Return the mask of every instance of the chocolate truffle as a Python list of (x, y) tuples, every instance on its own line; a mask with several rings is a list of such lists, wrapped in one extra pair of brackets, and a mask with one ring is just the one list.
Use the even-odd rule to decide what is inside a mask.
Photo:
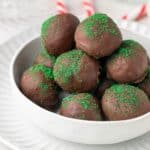
[(54, 16), (46, 20), (42, 25), (41, 31), (41, 35), (42, 41), (45, 47), (49, 54), (55, 55), (59, 55), (73, 48), (74, 44), (74, 33), (79, 22), (78, 18), (71, 14), (60, 14), (55, 16)]
[(150, 58), (148, 56), (148, 65), (150, 65)]
[(21, 80), (20, 84), (22, 92), (35, 103), (42, 107), (46, 108), (47, 109), (51, 109), (53, 105), (54, 105), (58, 102), (57, 93), (56, 89), (57, 89), (55, 84), (52, 72), (52, 69), (45, 66), (41, 64), (38, 64), (31, 67), (24, 72), (21, 78)]
[(141, 81), (145, 78), (146, 74), (146, 70), (148, 66), (148, 62), (147, 55), (145, 50), (138, 42), (131, 40), (124, 40), (119, 49), (109, 58), (106, 65), (107, 71), (107, 77), (110, 79), (112, 79), (120, 83), (137, 83)]
[(97, 102), (96, 98), (95, 98), (91, 95), (87, 93), (81, 93), (79, 94), (73, 94), (66, 97), (62, 100), (62, 103), (59, 112), (61, 115), (72, 118), (87, 120), (101, 120), (101, 118), (99, 106)]
[(140, 89), (136, 87), (130, 85), (124, 84), (115, 84), (106, 90), (102, 98), (102, 108), (105, 115), (108, 119), (109, 120), (122, 120), (134, 118), (144, 114), (148, 112), (150, 112), (150, 102), (146, 94)]
[(122, 37), (121, 33), (119, 29), (112, 19), (105, 14), (97, 13), (93, 15), (86, 19), (81, 23), (78, 26), (75, 33), (75, 39), (77, 48), (78, 48), (84, 51), (88, 54), (96, 58), (99, 58), (110, 55), (111, 54), (119, 47), (122, 41)]
[(98, 82), (98, 78), (100, 73), (99, 70), (99, 65), (97, 61), (86, 54), (83, 51), (79, 50), (73, 50), (62, 54), (57, 58), (55, 63), (53, 72), (54, 74), (54, 78), (57, 83), (63, 90), (71, 92), (83, 92), (91, 90), (96, 87), (96, 86)]
[(138, 87), (142, 89), (149, 97), (150, 99), (150, 65), (147, 70), (147, 75), (145, 79), (140, 83), (139, 82)]
[(106, 89), (109, 88), (113, 83), (114, 85), (114, 81), (110, 80), (109, 81), (106, 77), (105, 79), (103, 79), (100, 83), (98, 87), (97, 94), (96, 94), (98, 98), (101, 98), (103, 95)]
[(34, 64), (42, 64), (48, 67), (53, 68), (56, 58), (55, 56), (48, 54), (46, 50), (42, 50), (36, 57), (34, 61)]

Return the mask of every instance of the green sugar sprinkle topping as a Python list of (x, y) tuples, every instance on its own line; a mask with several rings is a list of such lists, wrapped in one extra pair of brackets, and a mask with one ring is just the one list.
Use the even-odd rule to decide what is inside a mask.
[(147, 78), (150, 79), (150, 65), (147, 70)]
[(132, 55), (133, 54), (133, 50), (128, 48), (125, 48), (121, 47), (118, 52), (118, 55), (121, 56), (126, 57), (126, 58)]
[(123, 57), (127, 58), (133, 55), (134, 53), (135, 55), (136, 49), (136, 48), (140, 46), (138, 43), (132, 40), (124, 40), (121, 45), (119, 49), (118, 49), (114, 55), (111, 56), (114, 58)]
[(57, 58), (53, 55), (47, 54), (49, 53), (45, 50), (42, 50), (40, 54), (41, 55), (46, 58), (51, 60), (53, 64), (55, 63), (56, 59)]
[(140, 45), (139, 44), (139, 43), (133, 40), (124, 40), (122, 44), (123, 47), (127, 47), (134, 48)]
[(32, 72), (42, 72), (44, 75), (46, 79), (53, 79), (54, 78), (53, 75), (52, 69), (41, 64), (37, 64), (35, 65), (31, 67), (30, 67), (29, 71)]
[(39, 86), (41, 89), (45, 91), (48, 90), (49, 86), (45, 83), (40, 83)]
[(112, 92), (117, 100), (118, 103), (125, 103), (129, 105), (131, 105), (138, 106), (140, 103), (140, 101), (137, 94), (139, 91), (140, 90), (136, 87), (129, 85), (124, 84), (123, 86), (123, 84), (119, 85), (120, 84), (115, 84), (108, 89), (108, 91), (109, 89), (111, 93)]
[(97, 13), (93, 15), (88, 18), (82, 22), (83, 28), (84, 31), (89, 38), (94, 38), (98, 37), (102, 35), (102, 33), (106, 32), (116, 36), (117, 34), (118, 36), (118, 32), (116, 28), (116, 25), (112, 23), (111, 25), (110, 22), (110, 18), (105, 14)]
[(68, 105), (70, 103), (68, 102), (75, 101), (80, 105), (83, 107), (81, 108), (88, 109), (90, 108), (88, 107), (94, 108), (92, 109), (97, 109), (98, 107), (98, 105), (97, 104), (92, 102), (91, 104), (91, 100), (93, 99), (93, 96), (87, 93), (82, 93), (80, 94), (72, 94), (66, 97), (62, 100), (62, 105), (65, 109)]
[(44, 21), (41, 28), (41, 34), (43, 37), (47, 36), (49, 27), (50, 27), (52, 23), (56, 18), (56, 16), (52, 16), (54, 17), (51, 17)]
[(55, 79), (60, 81), (63, 84), (65, 84), (69, 82), (72, 76), (73, 75), (77, 74), (78, 70), (79, 72), (80, 64), (80, 60), (81, 58), (85, 53), (80, 50), (74, 50), (64, 53), (57, 58), (54, 66), (54, 77)]

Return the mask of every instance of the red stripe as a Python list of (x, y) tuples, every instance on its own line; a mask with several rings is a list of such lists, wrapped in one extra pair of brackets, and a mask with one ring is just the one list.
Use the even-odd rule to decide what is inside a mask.
[(64, 4), (60, 3), (62, 2), (57, 1), (56, 4), (64, 8), (65, 8)]
[(83, 5), (86, 5), (92, 7), (94, 6), (90, 3), (85, 1), (84, 0)]
[[(83, 4), (86, 10), (88, 16), (91, 16), (93, 13), (94, 12), (94, 8), (92, 3), (85, 1), (83, 1)], [(93, 10), (93, 11), (92, 11), (87, 8), (86, 7), (86, 6), (91, 7)]]
[(90, 16), (92, 15), (92, 12), (88, 10), (87, 11), (87, 15)]
[(123, 18), (121, 19), (125, 20), (129, 17), (126, 15), (125, 15), (121, 17)]
[(141, 10), (138, 15), (135, 19), (137, 21), (144, 17), (145, 15), (146, 17), (147, 11), (146, 13), (147, 9), (146, 11), (147, 7), (147, 6), (148, 5), (144, 4), (141, 9)]

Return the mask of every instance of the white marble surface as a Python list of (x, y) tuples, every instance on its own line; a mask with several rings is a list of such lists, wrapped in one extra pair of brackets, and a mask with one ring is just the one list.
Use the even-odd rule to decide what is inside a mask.
[[(0, 44), (6, 41), (22, 31), (27, 28), (35, 24), (42, 22), (42, 20), (48, 16), (51, 12), (55, 12), (56, 10), (55, 4), (56, 0), (5, 0), (0, 0)], [(97, 11), (104, 12), (111, 16), (112, 18), (117, 19), (121, 17), (125, 12), (129, 12), (138, 4), (137, 0), (135, 5), (132, 1), (132, 4), (124, 0), (95, 0), (95, 6)], [(76, 15), (85, 15), (85, 12), (81, 5), (82, 0), (66, 0), (67, 5), (70, 11)], [(144, 24), (150, 27), (150, 17), (146, 17), (139, 22), (140, 23)], [(0, 143), (0, 150), (8, 150), (13, 149), (6, 146), (2, 143)], [(144, 0), (138, 0), (140, 2)]]

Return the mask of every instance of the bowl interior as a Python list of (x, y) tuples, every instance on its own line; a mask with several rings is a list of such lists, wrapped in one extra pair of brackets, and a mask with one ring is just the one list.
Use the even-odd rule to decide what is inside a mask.
[(35, 39), (29, 42), (27, 42), (20, 52), (18, 50), (18, 54), (14, 62), (13, 67), (13, 75), (15, 82), (19, 89), (19, 84), (22, 73), (33, 64), (33, 60), (37, 54), (38, 54), (41, 49), (41, 43), (40, 38), (35, 38)]

